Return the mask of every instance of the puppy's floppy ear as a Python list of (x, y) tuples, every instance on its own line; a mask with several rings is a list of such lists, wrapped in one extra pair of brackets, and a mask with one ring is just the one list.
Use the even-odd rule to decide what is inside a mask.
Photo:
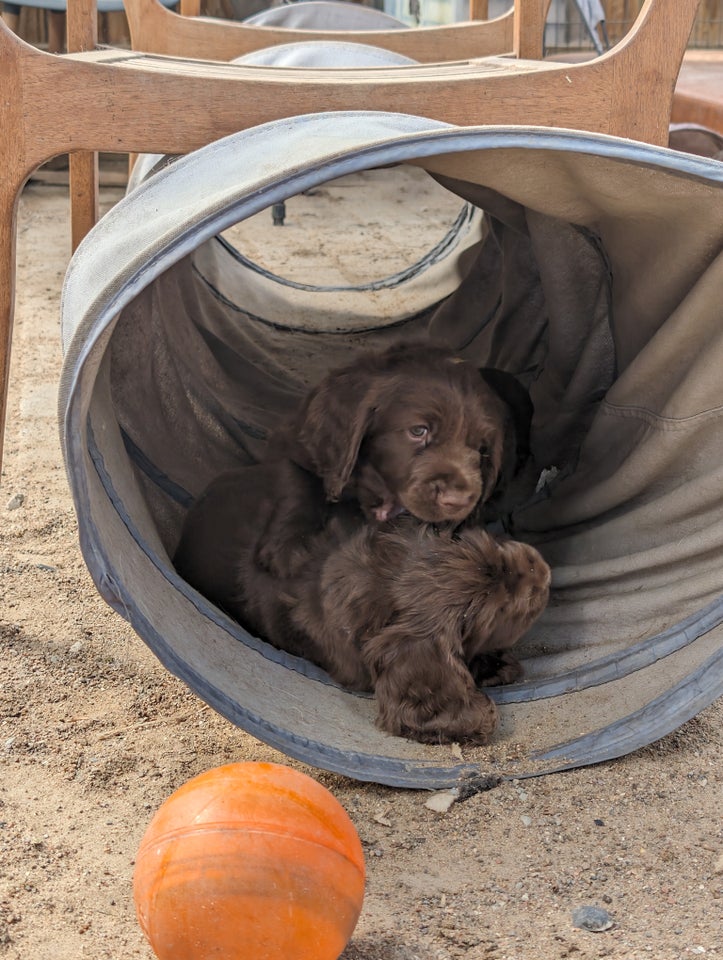
[(309, 394), (303, 405), (296, 422), (296, 443), (301, 446), (313, 471), (322, 479), (327, 497), (331, 500), (338, 500), (344, 487), (349, 481), (358, 458), (361, 445), (375, 411), (377, 392), (374, 379), (367, 371), (344, 370), (329, 375)]
[(513, 374), (494, 368), (481, 368), (479, 372), (484, 381), (500, 398), (509, 410), (512, 430), (506, 430), (503, 459), (503, 472), (508, 473), (508, 480), (522, 469), (530, 454), (530, 432), (534, 408), (528, 392)]

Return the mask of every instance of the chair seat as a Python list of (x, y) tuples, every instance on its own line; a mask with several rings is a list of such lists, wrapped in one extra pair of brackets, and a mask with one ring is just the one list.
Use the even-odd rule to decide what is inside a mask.
[[(304, 79), (321, 79), (324, 74), (328, 75), (328, 68), (316, 68), (325, 72), (314, 77), (314, 68), (305, 68), (293, 77), (289, 77), (288, 68), (279, 67), (274, 72), (262, 75), (251, 69), (245, 70), (240, 58), (234, 62), (192, 60), (181, 57), (170, 58), (162, 55), (115, 48), (100, 48), (90, 51), (68, 54), (66, 59), (146, 71), (194, 74), (210, 77), (236, 77), (240, 80), (286, 84), (291, 79), (302, 83)], [(473, 58), (434, 64), (418, 63), (380, 67), (373, 78), (375, 82), (382, 79), (401, 82), (413, 79), (428, 82), (433, 85), (443, 78), (475, 77), (482, 79), (493, 75), (526, 76), (535, 73), (560, 73), (560, 64), (552, 61), (525, 60), (500, 56)], [(344, 79), (362, 83), (370, 80), (369, 67), (335, 67), (344, 74)]]

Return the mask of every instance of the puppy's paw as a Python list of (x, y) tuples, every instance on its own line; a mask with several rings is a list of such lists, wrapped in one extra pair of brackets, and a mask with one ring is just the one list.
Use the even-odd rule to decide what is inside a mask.
[(510, 684), (520, 679), (523, 673), (523, 668), (519, 661), (509, 653), (502, 651), (487, 653), (483, 653), (474, 657), (469, 664), (469, 670), (477, 687)]
[(484, 572), (477, 591), (466, 608), (463, 631), (464, 657), (468, 664), (477, 664), (472, 670), (477, 686), (484, 679), (486, 685), (514, 682), (520, 675), (514, 668), (508, 669), (514, 661), (497, 666), (494, 657), (516, 644), (542, 614), (548, 602), (551, 579), (551, 569), (536, 549), (524, 543), (507, 540), (495, 541), (481, 531), (473, 530), (465, 533), (466, 543), (471, 544)]
[(548, 601), (551, 578), (550, 568), (538, 551), (529, 544), (512, 541), (502, 543), (503, 561), (501, 565), (500, 583), (504, 585), (509, 603), (518, 607), (517, 612), (532, 621), (538, 617), (544, 609)]
[(430, 744), (444, 744), (456, 742), (486, 743), (498, 725), (498, 711), (492, 700), (480, 691), (474, 691), (462, 700), (447, 702), (436, 707), (428, 702), (415, 702), (405, 701), (394, 706), (380, 704), (378, 724), (381, 728), (394, 735)]

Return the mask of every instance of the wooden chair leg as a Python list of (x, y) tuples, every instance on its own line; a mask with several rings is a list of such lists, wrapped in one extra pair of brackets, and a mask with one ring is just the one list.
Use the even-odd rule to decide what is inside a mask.
[(470, 0), (469, 7), (469, 16), (470, 20), (479, 20), (483, 21), (488, 19), (489, 13), (489, 5), (488, 0)]
[[(99, 218), (99, 166), (97, 153), (77, 152), (70, 155), (69, 181), (71, 220), (71, 246), (73, 251)], [(68, 52), (80, 52), (93, 50), (97, 46), (98, 38), (98, 25), (97, 6), (95, 0), (68, 0), (67, 11)]]
[(545, 25), (551, 0), (515, 0), (515, 13), (513, 25), (513, 49), (515, 56), (521, 59), (541, 59), (544, 51), (544, 39)]
[(14, 312), (16, 260), (15, 240), (16, 236), (17, 206), (20, 190), (15, 176), (5, 168), (3, 177), (0, 181), (0, 486), (2, 485), (1, 478), (4, 433), (7, 414), (7, 396)]
[(66, 43), (66, 14), (62, 11), (49, 10), (47, 19), (48, 31), (48, 53), (63, 53)]
[(23, 138), (21, 134), (23, 127), (22, 96), (23, 85), (16, 53), (19, 42), (7, 26), (4, 17), (0, 24), (0, 89), (4, 90), (0, 102), (0, 168), (3, 172), (0, 182), (0, 471), (1, 475), (4, 434), (7, 415), (7, 397), (14, 313), (16, 265), (16, 228), (19, 197), (24, 183), (33, 168), (26, 163), (23, 153)]
[(71, 218), (71, 248), (74, 252), (83, 238), (99, 219), (99, 166), (98, 153), (82, 151), (70, 155), (69, 187)]
[(22, 42), (0, 20), (0, 89), (4, 90), (0, 102), (0, 168), (3, 172), (0, 182), (0, 468), (1, 472), (7, 409), (7, 400), (15, 301), (17, 209), (23, 187), (30, 174), (45, 161), (67, 150), (67, 138), (61, 134), (64, 118), (60, 117), (54, 128), (35, 124), (28, 112), (28, 104), (33, 102), (32, 89), (38, 99), (54, 103), (57, 111), (57, 101), (48, 99), (45, 89), (53, 89), (52, 81), (47, 87), (39, 80), (41, 75), (34, 76), (32, 67), (37, 62), (55, 66), (63, 63), (63, 58), (40, 53)]
[(0, 87), (4, 95), (0, 99), (0, 168), (3, 172), (0, 182), (0, 469), (1, 473), (5, 426), (7, 417), (7, 400), (15, 301), (17, 209), (22, 188), (28, 176), (38, 164), (28, 163), (24, 156), (22, 93), (23, 85), (16, 52), (19, 42), (3, 21), (0, 21)]

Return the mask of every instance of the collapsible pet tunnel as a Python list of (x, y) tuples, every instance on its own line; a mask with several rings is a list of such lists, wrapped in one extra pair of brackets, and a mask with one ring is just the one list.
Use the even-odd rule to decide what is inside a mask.
[[(65, 356), (60, 405), (63, 445), (86, 562), (102, 596), (125, 617), (167, 668), (226, 718), (289, 756), (354, 778), (407, 787), (442, 787), (473, 773), (520, 777), (585, 765), (623, 755), (673, 730), (723, 693), (723, 315), (723, 164), (626, 140), (555, 129), (452, 126), (402, 114), (342, 112), (295, 117), (239, 133), (169, 164), (138, 185), (101, 220), (70, 262), (61, 305)], [(515, 372), (529, 386), (534, 402), (532, 491), (510, 515), (515, 535), (537, 544), (554, 569), (554, 590), (549, 609), (519, 648), (526, 672), (523, 682), (491, 691), (501, 710), (501, 729), (490, 747), (427, 746), (387, 735), (375, 728), (375, 700), (338, 688), (318, 669), (251, 636), (187, 585), (170, 563), (185, 511), (207, 482), (222, 470), (258, 457), (269, 431), (325, 371), (347, 361), (354, 351), (427, 334), (448, 341), (465, 357)], [(387, 280), (342, 289), (285, 281), (258, 267), (217, 235), (259, 211), (346, 174), (406, 163), (421, 167), (460, 198), (460, 215), (428, 257)]]

